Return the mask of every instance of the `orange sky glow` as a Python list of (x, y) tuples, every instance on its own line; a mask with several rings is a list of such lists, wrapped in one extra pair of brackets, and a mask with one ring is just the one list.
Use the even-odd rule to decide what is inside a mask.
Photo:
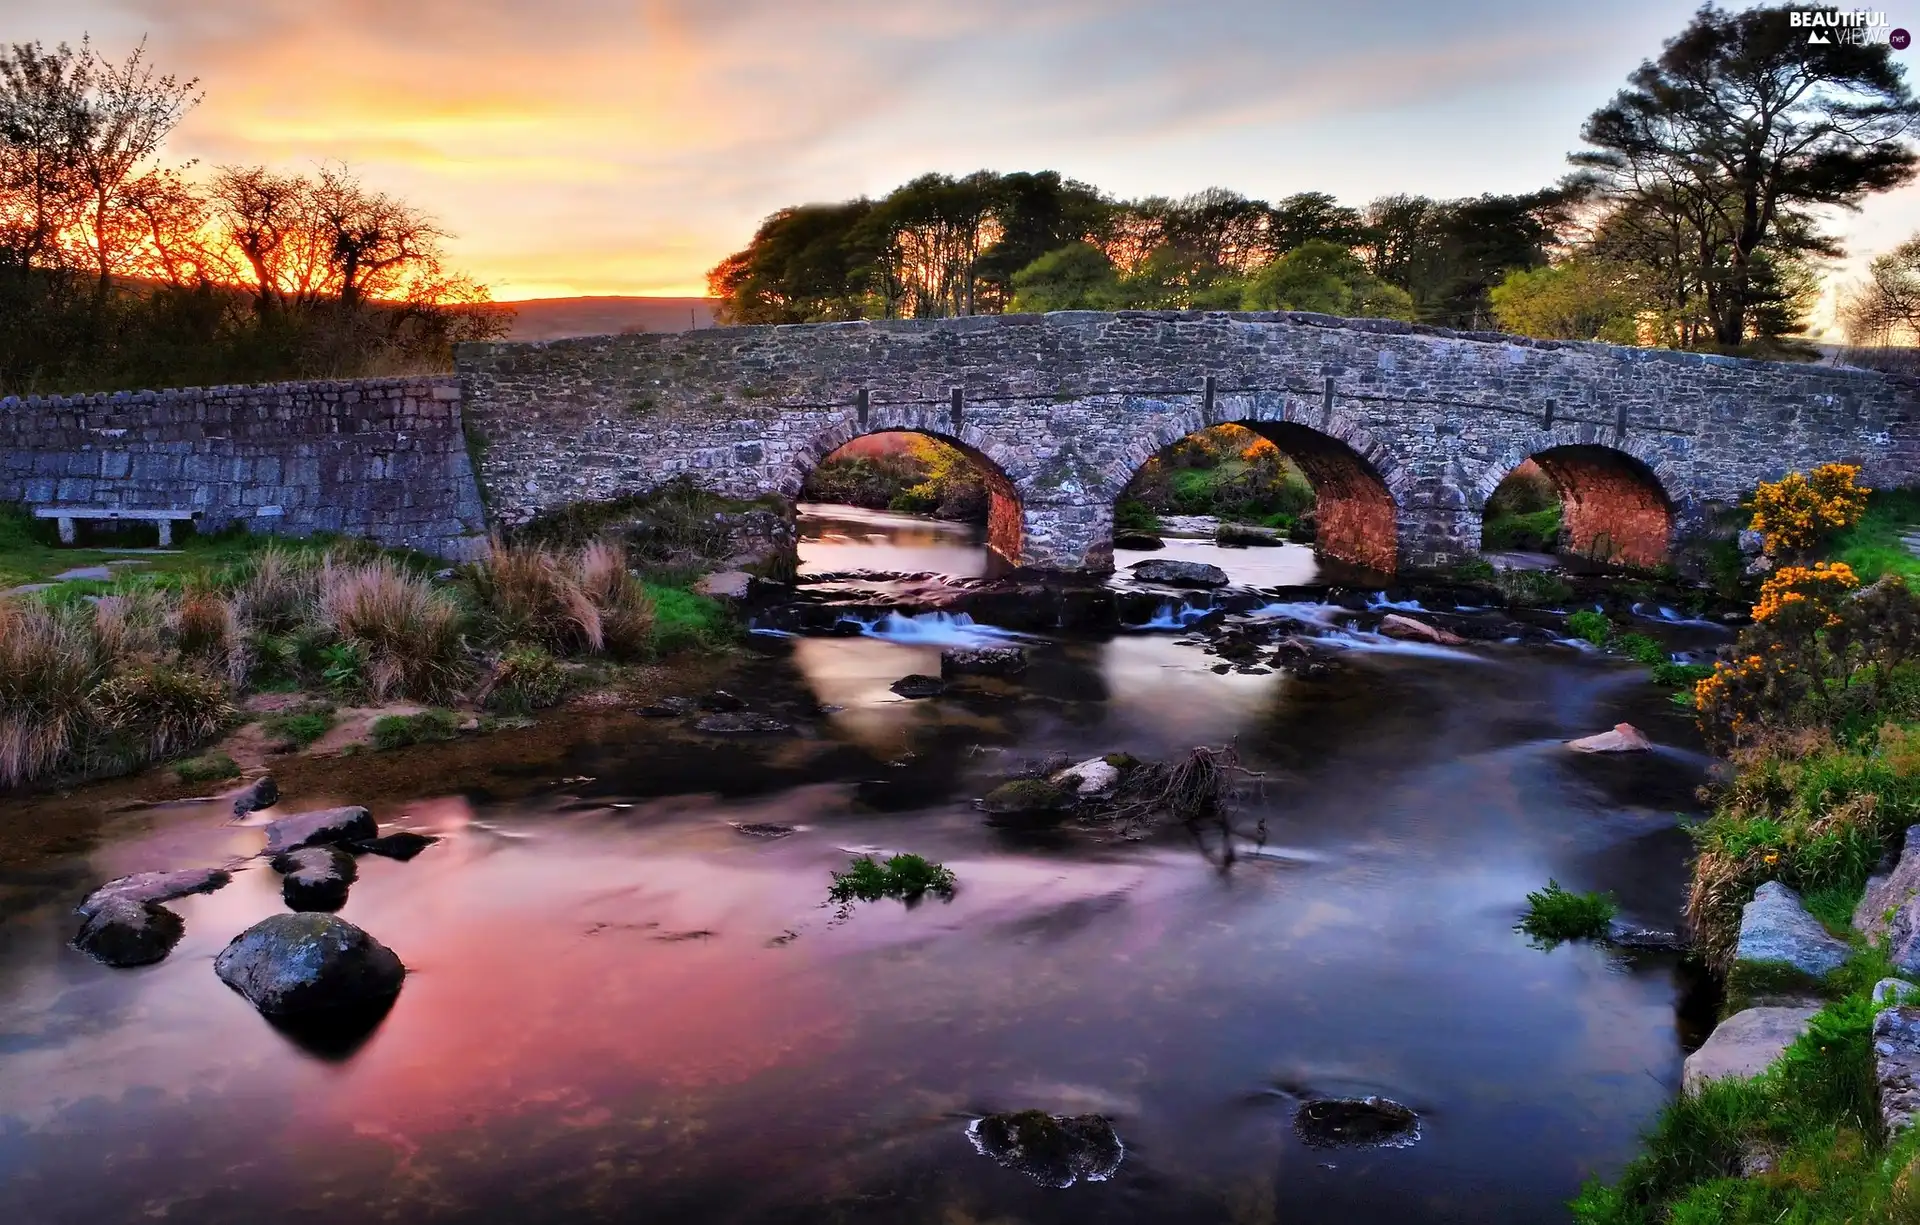
[[(803, 0), (544, 0), (67, 0), (0, 0), (11, 39), (76, 40), (85, 32), (112, 55), (144, 38), (161, 69), (200, 77), (207, 98), (173, 136), (168, 159), (297, 168), (344, 160), (373, 188), (398, 193), (444, 221), (455, 263), (505, 299), (584, 294), (700, 295), (708, 268), (746, 241), (761, 218), (785, 204), (879, 193), (923, 171), (1056, 169), (1120, 195), (1181, 194), (1217, 184), (1267, 199), (1313, 188), (1355, 204), (1396, 190), (1446, 196), (1535, 189), (1560, 177), (1583, 118), (1690, 17), (1694, 0), (1636, 0), (1568, 7), (1527, 0), (1360, 0), (1340, 7), (1272, 0), (1228, 0), (1199, 8), (1178, 0)], [(1920, 227), (1920, 189), (1906, 188), (1839, 222), (1854, 253), (1837, 278)]]

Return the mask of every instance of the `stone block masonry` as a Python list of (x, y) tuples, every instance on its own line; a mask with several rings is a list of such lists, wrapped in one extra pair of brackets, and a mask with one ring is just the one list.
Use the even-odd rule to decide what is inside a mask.
[(920, 431), (958, 443), (995, 470), (1018, 503), (1019, 531), (1003, 523), (994, 538), (1034, 568), (1099, 571), (1111, 565), (1112, 506), (1122, 487), (1153, 453), (1202, 427), (1235, 421), (1263, 433), (1299, 461), (1317, 487), (1322, 551), (1376, 569), (1447, 566), (1477, 554), (1485, 499), (1522, 460), (1538, 456), (1569, 504), (1571, 545), (1644, 565), (1664, 559), (1675, 534), (1697, 531), (1761, 480), (1831, 461), (1859, 462), (1872, 486), (1920, 481), (1920, 381), (1878, 372), (1434, 329), (1383, 320), (1347, 320), (1297, 313), (1063, 312), (1050, 315), (782, 326), (462, 346), (457, 361), (468, 422), (487, 439), (482, 475), (493, 513), (511, 524), (563, 503), (640, 493), (681, 475), (728, 496), (795, 495), (810, 468), (850, 438), (891, 430)]
[(485, 541), (485, 517), (462, 430), (459, 384), (451, 376), (287, 383), (0, 400), (0, 502), (198, 511), (198, 530), (210, 533), (240, 522), (250, 530), (299, 536), (325, 530), (455, 558), (472, 556)]

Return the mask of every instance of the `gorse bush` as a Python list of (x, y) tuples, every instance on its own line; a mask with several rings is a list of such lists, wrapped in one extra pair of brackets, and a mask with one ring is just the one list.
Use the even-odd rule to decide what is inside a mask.
[(1857, 522), (1865, 511), (1870, 490), (1857, 484), (1858, 466), (1827, 463), (1805, 475), (1793, 471), (1779, 481), (1759, 484), (1752, 500), (1753, 516), (1749, 528), (1762, 533), (1768, 553), (1795, 554), (1811, 548), (1828, 536)]

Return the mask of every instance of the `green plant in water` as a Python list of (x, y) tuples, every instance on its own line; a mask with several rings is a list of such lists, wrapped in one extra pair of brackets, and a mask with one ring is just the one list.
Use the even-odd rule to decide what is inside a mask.
[(1566, 627), (1570, 635), (1584, 640), (1598, 647), (1605, 647), (1615, 634), (1613, 623), (1602, 613), (1594, 610), (1580, 610), (1568, 615)]
[(376, 719), (370, 727), (370, 741), (376, 749), (393, 749), (418, 744), (451, 741), (459, 735), (460, 717), (450, 710), (434, 709), (411, 715), (389, 715)]
[(1647, 635), (1638, 633), (1627, 633), (1619, 636), (1611, 643), (1614, 649), (1641, 664), (1656, 668), (1668, 662), (1668, 652), (1658, 641)]
[(1605, 935), (1617, 911), (1612, 895), (1598, 892), (1576, 893), (1568, 891), (1551, 878), (1546, 889), (1527, 894), (1529, 909), (1516, 928), (1548, 946), (1569, 940), (1598, 938)]
[(870, 855), (853, 859), (846, 872), (833, 872), (828, 900), (844, 905), (857, 901), (876, 901), (888, 896), (911, 902), (930, 892), (950, 897), (957, 881), (950, 869), (912, 853), (902, 853), (890, 857), (883, 863), (875, 861)]

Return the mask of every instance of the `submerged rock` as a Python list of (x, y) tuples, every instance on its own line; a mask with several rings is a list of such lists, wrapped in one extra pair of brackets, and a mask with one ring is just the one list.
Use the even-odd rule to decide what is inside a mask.
[(1024, 672), (1027, 666), (1025, 651), (1018, 646), (993, 646), (995, 647), (949, 648), (941, 652), (941, 673), (943, 677), (963, 675), (1010, 676)]
[(717, 712), (733, 712), (743, 710), (747, 705), (746, 700), (722, 689), (717, 689), (697, 700), (701, 709)]
[(1113, 548), (1141, 551), (1157, 550), (1164, 547), (1164, 541), (1159, 535), (1142, 531), (1122, 531), (1114, 533)]
[(737, 823), (730, 823), (737, 832), (747, 836), (767, 838), (781, 838), (797, 832), (797, 827), (778, 823)]
[(1225, 546), (1277, 547), (1287, 542), (1286, 534), (1276, 529), (1247, 524), (1221, 523), (1216, 530), (1215, 539), (1218, 544)]
[(766, 734), (792, 732), (793, 728), (791, 724), (768, 715), (742, 711), (733, 711), (705, 715), (693, 725), (700, 731), (725, 734)]
[(277, 784), (271, 775), (262, 775), (236, 794), (232, 803), (232, 811), (235, 817), (243, 817), (253, 812), (273, 806), (280, 799)]
[(991, 824), (1018, 827), (1048, 826), (1059, 823), (1076, 801), (1076, 792), (1043, 779), (1016, 779), (998, 785), (983, 798), (982, 805)]
[(1777, 881), (1764, 882), (1743, 909), (1734, 961), (1736, 972), (1743, 964), (1790, 968), (1810, 978), (1819, 979), (1845, 963), (1852, 953), (1847, 943), (1836, 938), (1805, 910), (1797, 893)]
[(213, 892), (231, 881), (231, 873), (224, 869), (210, 868), (163, 872), (145, 872), (117, 878), (96, 889), (75, 909), (83, 919), (90, 918), (110, 902), (122, 900), (138, 903), (166, 901), (191, 894)]
[(154, 963), (163, 960), (183, 935), (185, 923), (178, 915), (152, 901), (143, 901), (116, 895), (103, 901), (89, 913), (74, 941), (75, 947), (108, 966), (130, 967)]
[(692, 698), (681, 696), (668, 696), (646, 704), (638, 708), (640, 715), (656, 718), (678, 717), (693, 713), (699, 706)]
[(1885, 1133), (1890, 1136), (1911, 1125), (1920, 1106), (1920, 1007), (1902, 1005), (1880, 1011), (1873, 1021), (1872, 1036), (1878, 1104)]
[(299, 913), (270, 916), (238, 935), (215, 959), (215, 972), (223, 982), (249, 1000), (264, 1016), (281, 1021), (311, 1021), (337, 1017), (343, 1019), (381, 1012), (398, 995), (407, 970), (392, 951), (357, 926), (330, 914)]
[(1211, 564), (1165, 558), (1154, 558), (1135, 563), (1127, 568), (1137, 581), (1184, 587), (1215, 587), (1227, 585), (1229, 576), (1220, 568)]
[[(1890, 913), (1904, 909), (1915, 896), (1920, 894), (1920, 823), (1908, 827), (1900, 856), (1889, 873), (1870, 876), (1863, 896), (1852, 917), (1852, 926), (1872, 939), (1889, 934)], [(1910, 918), (1902, 927), (1909, 928), (1916, 926)]]
[(1454, 633), (1398, 613), (1389, 613), (1380, 621), (1379, 632), (1386, 636), (1403, 640), (1422, 641), (1438, 645), (1463, 645), (1467, 640)]
[(1418, 1141), (1418, 1116), (1411, 1108), (1387, 1098), (1371, 1095), (1361, 1098), (1330, 1098), (1309, 1100), (1300, 1106), (1294, 1117), (1295, 1132), (1304, 1142), (1316, 1147), (1368, 1148), (1403, 1147)]
[(1616, 919), (1610, 922), (1606, 940), (1616, 947), (1638, 951), (1685, 952), (1691, 945), (1685, 936), (1677, 932), (1655, 929), (1636, 928)]
[(439, 841), (438, 837), (407, 831), (401, 831), (371, 839), (362, 840), (351, 844), (351, 849), (357, 853), (368, 853), (402, 861), (411, 860), (423, 850)]
[(1640, 730), (1628, 723), (1622, 722), (1609, 731), (1568, 741), (1567, 746), (1575, 751), (1587, 753), (1618, 753), (1651, 751), (1652, 743)]
[(360, 806), (345, 806), (297, 813), (271, 822), (264, 827), (267, 837), (266, 853), (277, 854), (313, 845), (365, 840), (377, 837), (377, 828), (367, 808)]
[(889, 687), (893, 693), (906, 698), (917, 699), (939, 697), (945, 690), (945, 684), (940, 678), (919, 674), (911, 674), (895, 681)]
[(350, 885), (357, 878), (357, 867), (350, 854), (336, 846), (322, 845), (300, 849), (277, 856), (271, 862), (272, 869), (283, 875), (282, 890), (285, 904), (294, 911), (334, 911), (346, 902)]
[(969, 1125), (967, 1133), (977, 1151), (1045, 1186), (1063, 1189), (1081, 1180), (1093, 1182), (1110, 1179), (1124, 1159), (1124, 1147), (1108, 1119), (1098, 1114), (1058, 1116), (1035, 1110), (988, 1115)]

